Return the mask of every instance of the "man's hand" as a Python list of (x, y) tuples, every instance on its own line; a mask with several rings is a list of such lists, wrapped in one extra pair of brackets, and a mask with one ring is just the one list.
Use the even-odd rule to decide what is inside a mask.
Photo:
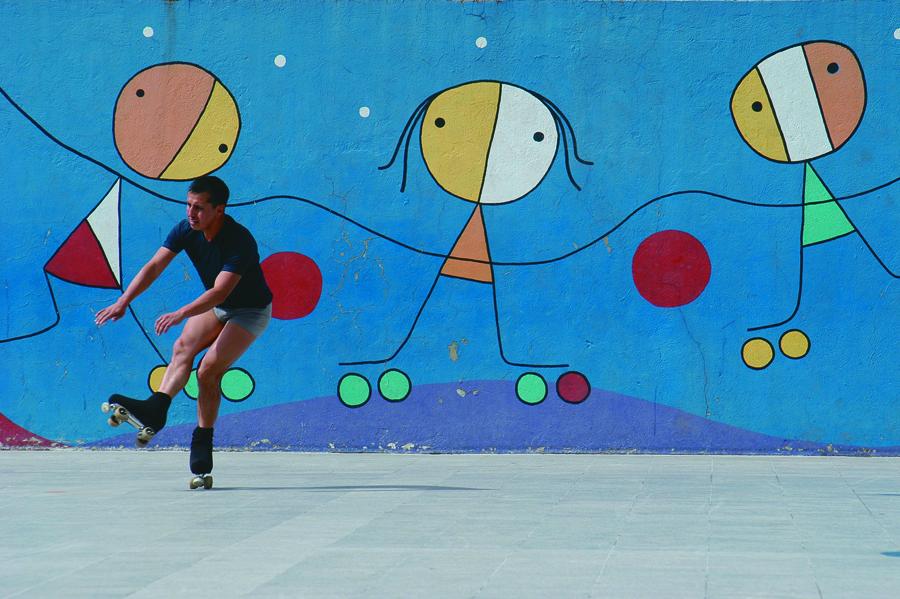
[(167, 332), (171, 328), (181, 323), (185, 318), (181, 310), (177, 310), (177, 311), (165, 314), (164, 314), (157, 319), (155, 325), (155, 330), (158, 336)]
[(127, 308), (127, 304), (123, 304), (118, 301), (113, 304), (99, 311), (95, 317), (95, 322), (97, 326), (101, 326), (109, 321), (117, 321), (123, 316)]

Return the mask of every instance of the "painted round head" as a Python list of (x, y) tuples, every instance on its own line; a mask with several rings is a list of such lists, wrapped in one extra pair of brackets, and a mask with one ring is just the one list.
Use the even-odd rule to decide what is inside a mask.
[(393, 165), (403, 146), (403, 177), (400, 190), (405, 191), (409, 146), (414, 131), (419, 127), (420, 150), (429, 173), (437, 184), (448, 193), (470, 202), (484, 204), (503, 204), (518, 200), (538, 187), (552, 165), (562, 139), (566, 171), (571, 184), (580, 191), (571, 171), (569, 141), (573, 158), (584, 165), (594, 164), (579, 156), (574, 128), (558, 106), (540, 94), (509, 83), (487, 80), (468, 82), (436, 93), (423, 100), (409, 118), (400, 136), (390, 161), (378, 169), (388, 169)]
[(859, 126), (866, 105), (866, 91), (864, 75), (858, 58), (849, 47), (833, 41), (816, 41), (794, 45), (771, 54), (752, 67), (738, 83), (731, 97), (731, 112), (736, 127), (747, 144), (760, 155), (776, 162), (793, 163), (808, 161), (831, 153), (845, 144)]
[(123, 87), (116, 102), (114, 117), (114, 140), (122, 160), (142, 176), (165, 180), (188, 180), (213, 172), (225, 164), (233, 153), (241, 125), (239, 112), (233, 96), (217, 77), (197, 65), (185, 63), (164, 63), (147, 68), (134, 75)]
[(455, 196), (474, 203), (499, 204), (515, 201), (536, 188), (549, 171), (558, 150), (557, 120), (546, 103), (534, 94), (520, 87), (495, 81), (475, 81), (442, 91), (431, 100), (423, 117), (420, 135), (420, 148), (429, 172), (440, 187)]

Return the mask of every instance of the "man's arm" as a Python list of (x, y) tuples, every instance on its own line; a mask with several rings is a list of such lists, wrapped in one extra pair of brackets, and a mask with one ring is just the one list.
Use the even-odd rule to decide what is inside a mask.
[(241, 279), (241, 275), (232, 272), (222, 271), (217, 275), (213, 287), (202, 294), (192, 302), (173, 312), (160, 316), (155, 323), (155, 330), (158, 335), (165, 333), (172, 327), (177, 325), (185, 319), (205, 312), (224, 301), (231, 293)]
[(141, 269), (128, 286), (122, 296), (112, 305), (98, 312), (95, 319), (96, 324), (100, 326), (111, 320), (115, 321), (122, 317), (125, 311), (132, 301), (152, 284), (171, 262), (177, 254), (164, 247), (160, 247), (155, 254)]

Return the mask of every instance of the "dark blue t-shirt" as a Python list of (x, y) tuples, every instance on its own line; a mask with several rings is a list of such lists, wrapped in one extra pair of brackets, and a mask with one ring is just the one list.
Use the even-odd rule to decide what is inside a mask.
[(176, 253), (185, 250), (207, 290), (213, 288), (216, 277), (223, 271), (230, 272), (241, 275), (241, 279), (231, 293), (219, 306), (223, 308), (265, 308), (272, 300), (272, 294), (265, 281), (260, 264), (256, 241), (248, 230), (226, 214), (224, 224), (212, 241), (207, 241), (203, 233), (192, 229), (186, 219), (180, 222), (171, 230), (162, 246)]

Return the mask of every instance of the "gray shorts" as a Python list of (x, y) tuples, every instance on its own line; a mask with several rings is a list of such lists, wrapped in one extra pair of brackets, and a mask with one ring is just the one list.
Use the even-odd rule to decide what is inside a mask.
[(271, 303), (264, 308), (225, 308), (215, 307), (213, 310), (215, 315), (220, 322), (224, 324), (232, 322), (249, 332), (255, 337), (259, 337), (267, 327), (271, 319), (272, 307)]

